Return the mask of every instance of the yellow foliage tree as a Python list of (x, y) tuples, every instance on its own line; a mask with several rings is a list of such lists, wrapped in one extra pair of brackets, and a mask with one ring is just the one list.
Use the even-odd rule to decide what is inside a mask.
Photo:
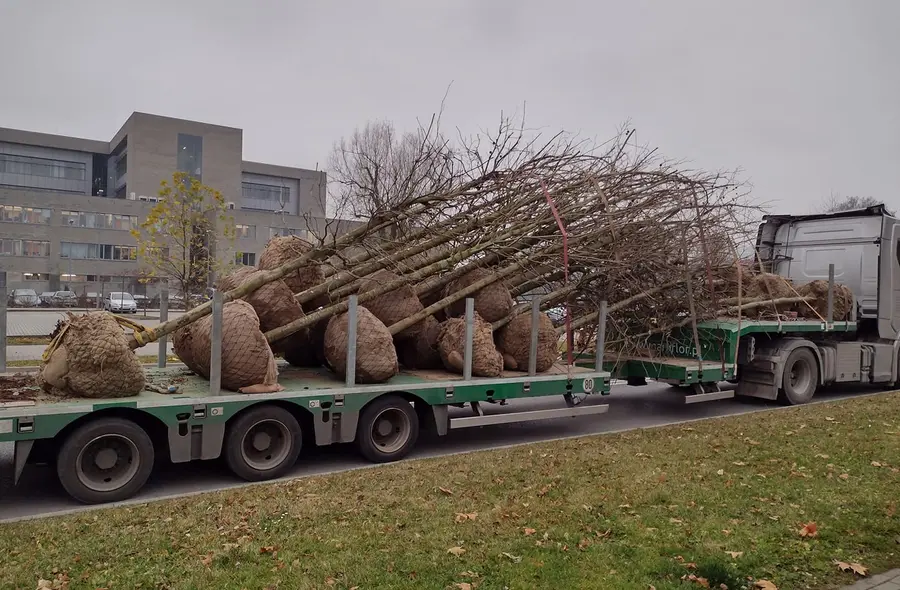
[(137, 243), (138, 258), (148, 276), (167, 279), (176, 286), (184, 298), (185, 307), (191, 307), (193, 296), (203, 292), (212, 273), (223, 273), (234, 261), (217, 261), (216, 250), (220, 245), (230, 250), (235, 237), (234, 219), (229, 216), (225, 199), (219, 191), (203, 184), (195, 178), (183, 172), (175, 172), (170, 183), (163, 179), (158, 194), (158, 201), (138, 227), (131, 232)]

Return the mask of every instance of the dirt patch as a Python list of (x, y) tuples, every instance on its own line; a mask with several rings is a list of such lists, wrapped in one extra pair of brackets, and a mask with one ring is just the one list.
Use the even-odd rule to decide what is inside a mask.
[(18, 373), (10, 376), (0, 376), (0, 402), (31, 401), (37, 399), (41, 394), (41, 390), (37, 383), (34, 375)]

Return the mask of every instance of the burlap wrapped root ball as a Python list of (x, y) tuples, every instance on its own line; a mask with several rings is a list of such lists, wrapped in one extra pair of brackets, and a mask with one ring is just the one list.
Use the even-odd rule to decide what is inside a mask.
[(145, 377), (141, 363), (129, 345), (129, 338), (111, 313), (96, 312), (80, 315), (70, 315), (65, 324), (66, 330), (58, 346), (39, 370), (38, 383), (49, 392), (72, 397), (99, 398), (114, 398), (138, 395), (145, 387)]
[(790, 281), (779, 275), (768, 273), (762, 273), (751, 277), (747, 295), (754, 298), (777, 299), (797, 296)]
[[(296, 236), (278, 236), (269, 240), (259, 259), (258, 267), (261, 271), (274, 269), (307, 253), (313, 249), (312, 244), (305, 240)], [(309, 263), (285, 275), (282, 279), (291, 290), (295, 294), (318, 285), (324, 281), (323, 269), (317, 264)]]
[[(255, 291), (241, 298), (251, 304), (259, 319), (260, 328), (264, 333), (304, 317), (304, 313), (300, 305), (295, 299), (291, 290), (283, 280), (279, 279), (266, 284)], [(238, 269), (219, 280), (219, 289), (225, 291), (231, 290), (259, 275), (262, 271), (246, 266)]]
[[(492, 328), (477, 312), (474, 317), (472, 359), (472, 375), (484, 377), (497, 377), (502, 374), (503, 366), (503, 357), (494, 344)], [(464, 368), (466, 323), (464, 318), (451, 318), (442, 323), (437, 346), (442, 361), (446, 369), (462, 375)]]
[(325, 365), (324, 346), (325, 334), (329, 320), (325, 319), (320, 321), (309, 328), (278, 342), (276, 351), (282, 352), (284, 360), (294, 367), (321, 367)]
[[(496, 342), (498, 350), (502, 354), (505, 368), (509, 370), (528, 371), (531, 342), (531, 326), (532, 322), (531, 313), (518, 315), (506, 325), (499, 330), (496, 336)], [(550, 370), (558, 357), (558, 338), (552, 320), (544, 313), (539, 313), (538, 318), (538, 335), (536, 361), (536, 372), (544, 372)]]
[[(803, 297), (815, 297), (815, 300), (805, 303), (800, 303), (795, 306), (799, 317), (814, 319), (827, 319), (828, 303), (828, 280), (816, 280), (800, 286), (797, 293)], [(848, 286), (841, 284), (835, 284), (833, 292), (833, 319), (837, 321), (848, 320), (853, 303), (853, 292)]]
[(397, 343), (397, 351), (401, 364), (410, 369), (440, 369), (444, 367), (438, 348), (438, 340), (441, 330), (441, 324), (436, 318), (429, 316), (422, 322), (422, 326), (414, 338), (404, 340)]
[[(222, 334), (221, 384), (224, 389), (237, 391), (255, 386), (277, 386), (277, 368), (274, 356), (259, 326), (259, 320), (252, 306), (243, 300), (228, 302), (223, 306)], [(178, 338), (176, 341), (176, 354), (195, 372), (208, 379), (210, 375), (212, 316), (207, 315), (185, 329), (190, 330), (190, 336), (178, 335), (183, 341), (182, 345), (189, 343), (190, 347), (185, 359), (179, 352)]]
[[(487, 322), (494, 322), (505, 318), (513, 308), (513, 300), (508, 289), (501, 280), (497, 280), (474, 293), (474, 298), (475, 311)], [(453, 294), (495, 274), (492, 271), (478, 268), (471, 271), (447, 285), (445, 296)], [(473, 296), (469, 295), (450, 305), (446, 311), (448, 317), (458, 317), (465, 314), (465, 299)]]
[[(398, 360), (392, 336), (387, 327), (366, 308), (362, 306), (357, 306), (357, 335), (355, 373), (357, 383), (381, 383), (396, 375), (399, 371)], [(325, 332), (324, 345), (325, 357), (328, 363), (342, 379), (346, 376), (348, 337), (348, 314), (344, 313), (331, 318)]]
[[(390, 326), (422, 311), (424, 307), (417, 296), (413, 287), (405, 283), (403, 286), (366, 300), (364, 306), (386, 326)], [(363, 295), (385, 284), (400, 280), (400, 276), (388, 270), (381, 270), (362, 279), (358, 291), (359, 295)], [(401, 340), (414, 338), (423, 326), (421, 321), (396, 334), (396, 339)]]

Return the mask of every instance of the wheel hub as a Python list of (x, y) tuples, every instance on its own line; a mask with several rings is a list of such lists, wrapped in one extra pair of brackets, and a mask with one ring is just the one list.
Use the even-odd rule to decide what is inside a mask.
[(268, 449), (271, 445), (272, 441), (272, 437), (268, 433), (264, 432), (259, 432), (254, 435), (253, 441), (253, 446), (255, 450), (259, 451), (263, 451)]
[(241, 444), (241, 454), (245, 463), (254, 469), (261, 471), (265, 471), (276, 468), (289, 456), (291, 447), (291, 435), (287, 426), (280, 421), (273, 419), (263, 419), (252, 426), (246, 431)]
[(136, 445), (130, 438), (117, 434), (105, 434), (97, 437), (84, 445), (77, 456), (75, 465), (77, 478), (84, 486), (96, 492), (112, 492), (128, 484), (137, 474), (141, 464), (141, 458)]
[(378, 422), (376, 429), (377, 434), (383, 437), (386, 437), (394, 431), (394, 428), (390, 421), (386, 419), (383, 419)]
[(108, 470), (114, 467), (118, 459), (118, 455), (114, 449), (108, 448), (98, 451), (95, 457), (94, 462), (97, 467), (102, 470)]

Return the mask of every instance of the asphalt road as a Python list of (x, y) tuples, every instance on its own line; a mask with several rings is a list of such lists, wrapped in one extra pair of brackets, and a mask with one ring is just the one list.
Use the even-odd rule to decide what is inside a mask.
[[(783, 407), (774, 402), (752, 399), (733, 399), (686, 405), (675, 391), (665, 385), (652, 384), (642, 387), (614, 386), (611, 396), (588, 398), (585, 404), (610, 404), (606, 414), (456, 430), (441, 438), (422, 439), (410, 459), (440, 456), (573, 437), (666, 425), (701, 419), (763, 411)], [(57, 481), (52, 469), (46, 466), (28, 465), (17, 487), (0, 500), (0, 522), (61, 514), (93, 508), (83, 506), (68, 498)], [(231, 475), (219, 460), (167, 466), (157, 471), (139, 495), (123, 504), (137, 503), (249, 485)], [(329, 447), (305, 448), (295, 468), (285, 479), (342, 471), (371, 466), (356, 454), (351, 445), (334, 445)], [(562, 399), (555, 398), (510, 402), (508, 406), (487, 405), (486, 413), (563, 407)], [(826, 402), (881, 391), (877, 389), (857, 387), (817, 393), (817, 401)], [(472, 415), (469, 409), (455, 409), (450, 415)]]

